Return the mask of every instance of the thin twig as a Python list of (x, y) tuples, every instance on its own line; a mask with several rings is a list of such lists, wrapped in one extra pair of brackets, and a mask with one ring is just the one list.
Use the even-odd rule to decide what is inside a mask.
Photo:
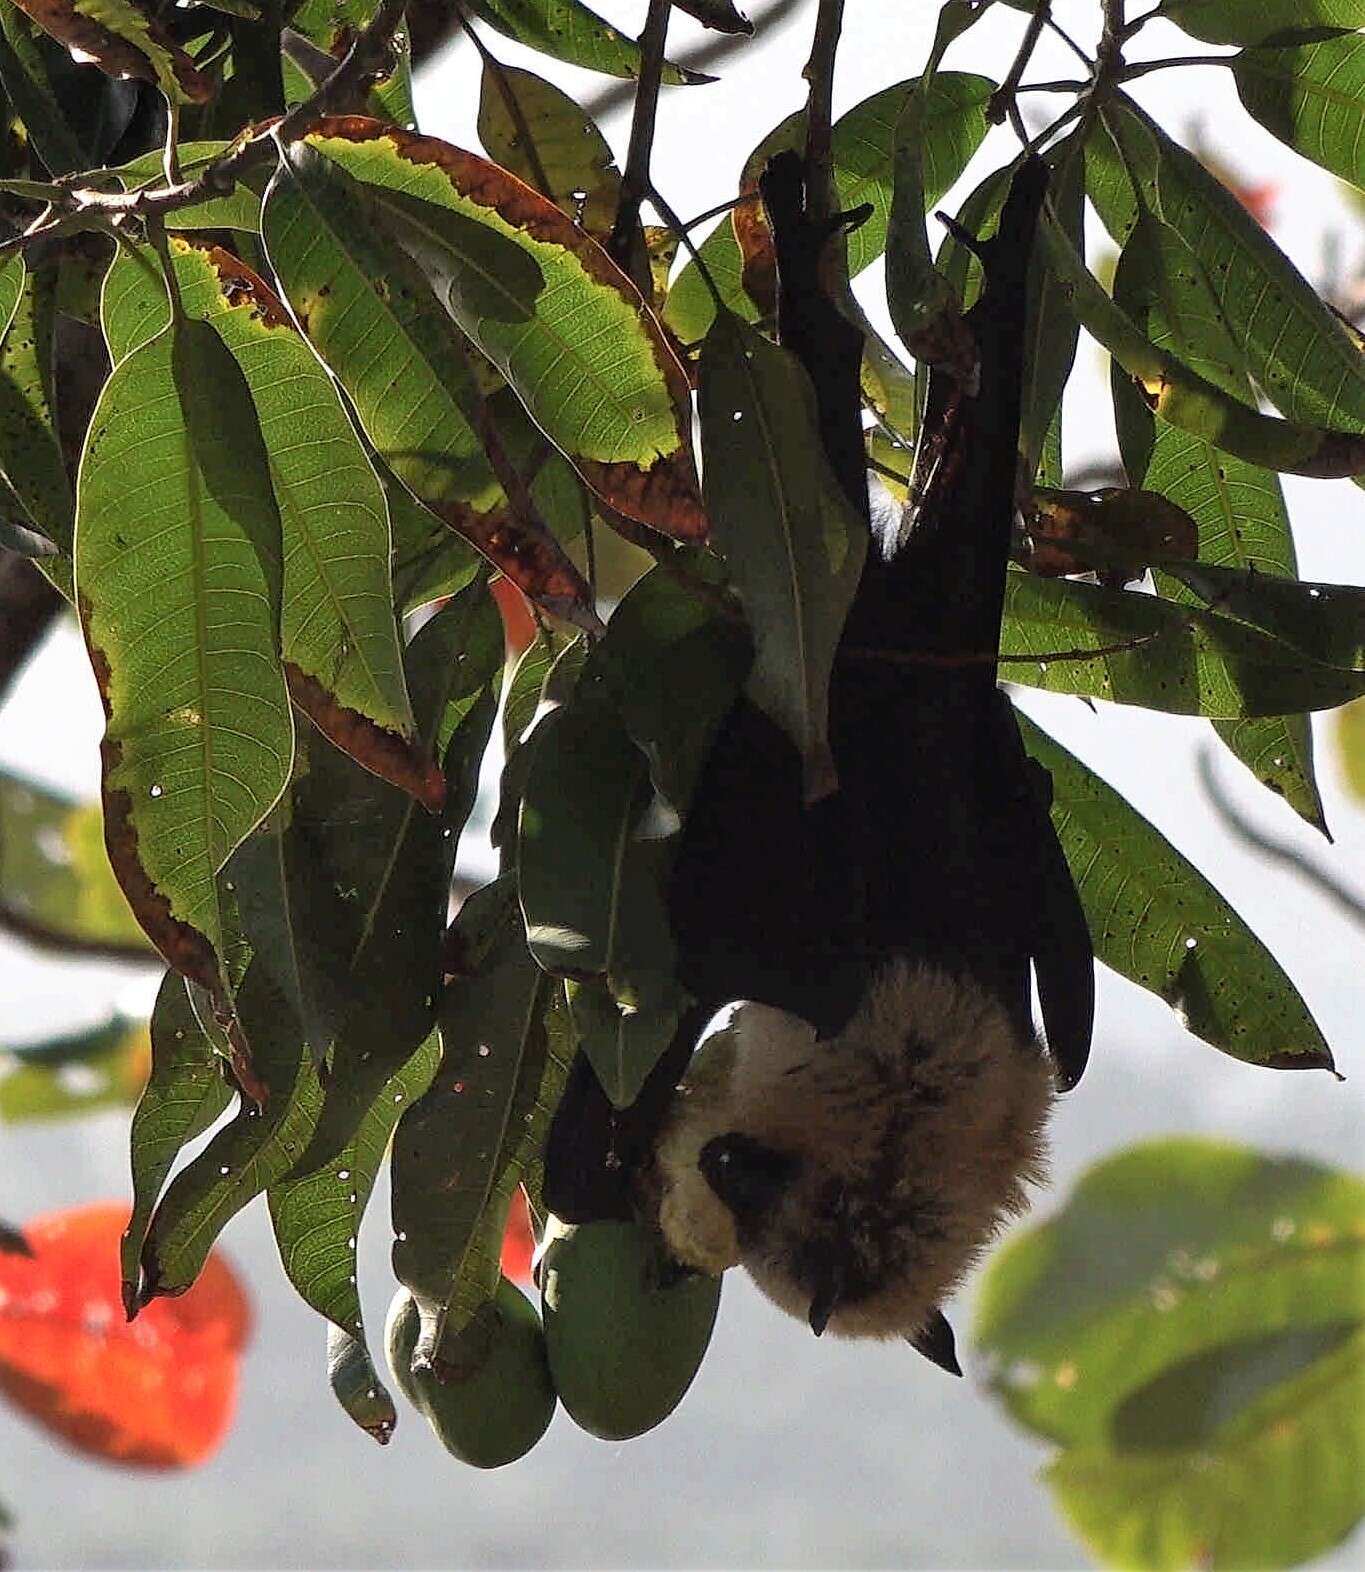
[(802, 74), (809, 86), (806, 111), (805, 174), (807, 218), (817, 226), (826, 223), (837, 210), (837, 191), (834, 179), (832, 148), (833, 83), (844, 10), (844, 0), (819, 0), (810, 56)]
[(0, 245), (0, 256), (47, 235), (121, 221), (129, 217), (156, 218), (214, 197), (228, 194), (248, 171), (275, 156), (277, 144), (301, 138), (376, 65), (390, 46), (394, 32), (402, 23), (406, 0), (382, 0), (374, 16), (357, 37), (349, 52), (317, 90), (277, 121), (267, 125), (237, 143), (190, 180), (126, 192), (111, 192), (74, 184), (63, 186), (63, 194), (21, 235)]
[(1235, 806), (1218, 779), (1213, 762), (1213, 748), (1205, 746), (1198, 755), (1198, 766), (1201, 782), (1211, 804), (1228, 830), (1244, 843), (1267, 858), (1288, 867), (1335, 903), (1342, 913), (1365, 925), (1365, 900), (1325, 868), (1319, 865), (1290, 843), (1267, 834), (1258, 827)]
[(725, 304), (718, 286), (698, 248), (676, 213), (657, 189), (651, 186), (648, 194), (650, 202), (671, 232), (675, 234), (697, 267), (700, 276), (718, 310), (724, 309)]
[(1054, 18), (1049, 15), (1047, 22), (1048, 27), (1073, 53), (1080, 61), (1088, 67), (1093, 67), (1093, 61), (1089, 55)]
[(741, 206), (758, 203), (761, 198), (756, 190), (718, 203), (697, 215), (679, 226), (680, 234), (689, 232), (709, 220), (733, 211)]
[(1050, 14), (1051, 0), (1035, 0), (1035, 4), (1018, 51), (1004, 81), (991, 96), (986, 109), (987, 122), (1001, 125), (1014, 107), (1015, 97)]
[(671, 0), (651, 0), (640, 40), (641, 64), (635, 97), (629, 145), (615, 220), (607, 247), (608, 253), (628, 275), (639, 226), (641, 205), (651, 186), (650, 170), (656, 126), (659, 90), (663, 74)]

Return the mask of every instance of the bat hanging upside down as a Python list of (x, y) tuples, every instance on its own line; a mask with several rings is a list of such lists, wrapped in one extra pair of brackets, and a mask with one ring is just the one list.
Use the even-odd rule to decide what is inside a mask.
[[(806, 216), (800, 159), (785, 154), (771, 163), (762, 183), (779, 265), (779, 337), (811, 374), (830, 466), (874, 536), (832, 673), (829, 727), (838, 789), (808, 806), (797, 749), (767, 716), (741, 697), (721, 729), (695, 791), (669, 888), (682, 982), (698, 1001), (634, 1107), (613, 1112), (580, 1054), (552, 1128), (546, 1156), (546, 1204), (569, 1222), (635, 1214), (657, 1222), (670, 1252), (683, 1266), (714, 1273), (741, 1263), (768, 1298), (821, 1333), (904, 1338), (947, 1370), (959, 1368), (941, 1303), (1041, 1177), (1053, 1092), (1075, 1085), (1088, 1058), (1093, 1016), (1093, 952), (1083, 913), (1050, 820), (1047, 773), (1028, 759), (995, 667), (1014, 508), (1028, 263), (1048, 173), (1036, 158), (1019, 165), (994, 238), (971, 246), (984, 264), (984, 289), (965, 319), (979, 357), (971, 387), (934, 372), (906, 512), (874, 526), (869, 514), (858, 389), (861, 339), (820, 286), (819, 253), (829, 232)], [(1048, 1048), (1034, 1029), (1030, 981), (1036, 983)]]

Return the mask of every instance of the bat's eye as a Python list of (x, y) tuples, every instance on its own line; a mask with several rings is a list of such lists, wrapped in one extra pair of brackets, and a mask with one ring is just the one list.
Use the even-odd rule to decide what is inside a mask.
[(755, 1221), (772, 1207), (795, 1176), (800, 1160), (788, 1153), (778, 1151), (738, 1131), (711, 1139), (701, 1150), (697, 1166), (712, 1189), (740, 1221)]

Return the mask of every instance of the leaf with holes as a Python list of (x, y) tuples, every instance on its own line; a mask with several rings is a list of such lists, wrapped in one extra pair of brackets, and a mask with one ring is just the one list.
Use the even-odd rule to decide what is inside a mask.
[[(523, 0), (470, 0), (471, 12), (515, 42), (569, 64), (621, 78), (638, 78), (642, 65), (639, 48), (635, 41), (588, 8), (581, 0), (538, 0), (531, 6)], [(663, 80), (667, 84), (705, 83), (712, 78), (665, 62)]]
[(263, 215), (263, 234), (271, 262), (297, 322), (348, 394), (364, 430), (386, 464), (415, 497), (503, 571), (534, 600), (570, 620), (592, 622), (590, 591), (549, 530), (512, 515), (475, 429), (483, 421), (483, 402), (458, 334), (409, 259), (387, 235), (387, 225), (364, 187), (304, 144), (295, 144), (269, 187)]
[(1097, 957), (1121, 975), (1156, 993), (1182, 1012), (1187, 1029), (1213, 1046), (1241, 1060), (1278, 1069), (1334, 1068), (1331, 1053), (1305, 1002), (1271, 954), (1216, 890), (1157, 830), (1112, 789), (1021, 713), (1018, 717), (1026, 748), (1051, 773), (1053, 785), (1052, 817), (1085, 910)]
[(459, 326), (506, 377), (538, 425), (609, 505), (678, 539), (699, 538), (705, 531), (691, 451), (691, 406), (687, 378), (650, 309), (601, 247), (548, 200), (488, 161), (434, 138), (405, 133), (361, 117), (335, 117), (322, 122), (308, 142), (365, 184), (392, 232), (417, 261)]
[(7, 331), (0, 345), (0, 475), (32, 526), (65, 553), (71, 551), (74, 514), (72, 492), (55, 431), (52, 379), (53, 343), (56, 315), (55, 273), (49, 270), (25, 276)]
[[(1362, 1318), (1359, 1286), (1365, 1263), (1365, 1182), (1303, 1158), (1266, 1155), (1244, 1146), (1188, 1137), (1147, 1142), (1089, 1168), (1054, 1219), (1016, 1235), (997, 1252), (982, 1282), (972, 1339), (992, 1363), (992, 1389), (1018, 1423), (1067, 1446), (1152, 1444), (1162, 1417), (1170, 1425), (1172, 1400), (1184, 1409), (1187, 1425), (1215, 1427), (1222, 1416), (1208, 1389), (1199, 1390), (1188, 1362), (1257, 1338), (1340, 1329)], [(1190, 1377), (1184, 1394), (1172, 1390), (1159, 1405), (1153, 1382), (1177, 1380), (1182, 1368)]]
[(293, 726), (278, 653), (280, 590), (280, 520), (251, 394), (232, 356), (209, 325), (185, 319), (125, 357), (110, 375), (95, 409), (82, 462), (75, 556), (79, 611), (107, 716), (102, 752), (106, 842), (114, 871), (144, 930), (176, 969), (216, 991), (226, 934), (215, 876), (232, 850), (265, 815), (286, 787), (293, 758)]
[[(438, 809), (444, 785), (431, 755), (419, 745), (403, 676), (389, 569), (390, 539), (383, 491), (331, 379), (294, 327), (275, 295), (256, 274), (222, 248), (202, 249), (174, 236), (168, 243), (186, 315), (210, 322), (236, 360), (254, 401), (281, 521), (284, 556), (280, 643), (292, 699), (331, 740), (367, 768)], [(159, 266), (150, 250), (120, 250), (106, 278), (102, 309), (104, 332), (115, 362), (164, 326), (170, 312)]]
[(21, 10), (79, 59), (93, 63), (109, 76), (155, 83), (173, 104), (205, 103), (213, 95), (213, 82), (197, 69), (192, 59), (173, 39), (157, 19), (128, 0), (14, 0)]

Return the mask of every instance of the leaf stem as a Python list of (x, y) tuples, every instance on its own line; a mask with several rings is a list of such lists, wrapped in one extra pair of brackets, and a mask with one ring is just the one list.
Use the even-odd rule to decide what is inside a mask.
[(542, 162), (532, 131), (509, 81), (503, 64), (487, 47), (473, 26), (463, 6), (457, 4), (455, 10), (459, 25), (478, 53), (485, 69), (492, 78), (524, 152), (537, 189), (551, 202), (557, 202), (558, 198)]
[[(726, 309), (722, 295), (699, 250), (688, 232), (690, 226), (684, 225), (674, 210), (652, 185), (648, 192), (650, 202), (690, 255), (718, 311)], [(702, 220), (693, 220), (694, 224)]]
[(1036, 0), (1018, 50), (1004, 81), (991, 96), (986, 109), (986, 118), (989, 124), (1000, 125), (1009, 116), (1017, 113), (1016, 97), (1024, 75), (1050, 16), (1051, 0)]
[(1171, 57), (1149, 62), (1142, 62), (1126, 65), (1117, 73), (1117, 81), (1128, 82), (1161, 70), (1178, 67), (1204, 67), (1213, 66), (1230, 67), (1236, 58), (1235, 54)]
[(644, 28), (640, 36), (641, 66), (635, 97), (629, 145), (615, 221), (607, 245), (608, 253), (627, 276), (633, 276), (630, 265), (639, 224), (641, 204), (651, 188), (651, 158), (656, 126), (658, 98), (664, 64), (671, 0), (650, 0)]

